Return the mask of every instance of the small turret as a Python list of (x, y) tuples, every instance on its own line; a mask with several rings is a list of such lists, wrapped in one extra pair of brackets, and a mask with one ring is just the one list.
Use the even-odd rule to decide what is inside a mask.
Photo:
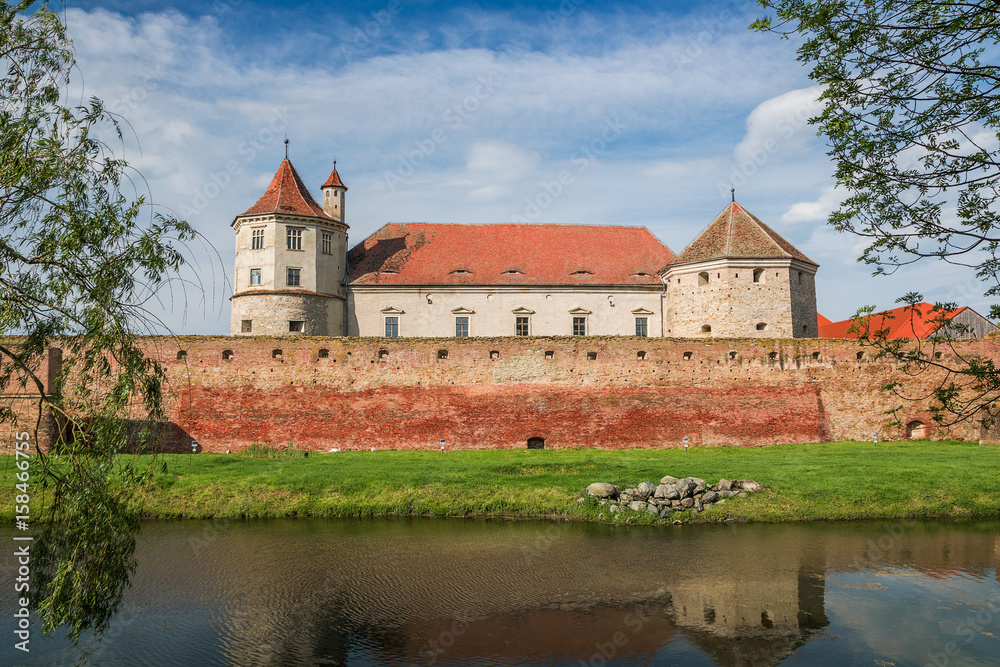
[(332, 218), (338, 221), (346, 224), (345, 213), (345, 195), (348, 188), (343, 184), (337, 171), (336, 166), (336, 160), (334, 160), (334, 167), (329, 177), (322, 187), (323, 195), (323, 208), (325, 213)]

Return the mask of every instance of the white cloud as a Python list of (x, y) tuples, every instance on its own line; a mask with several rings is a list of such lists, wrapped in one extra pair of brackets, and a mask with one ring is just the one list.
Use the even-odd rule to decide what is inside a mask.
[(818, 98), (822, 90), (822, 86), (817, 85), (788, 92), (760, 103), (749, 115), (746, 122), (746, 135), (734, 151), (737, 161), (750, 160), (763, 161), (770, 155), (780, 150), (786, 152), (803, 146), (804, 138), (814, 134), (807, 120), (821, 112), (822, 106)]
[(833, 211), (838, 207), (842, 200), (842, 193), (835, 188), (828, 186), (823, 189), (816, 201), (799, 202), (792, 205), (780, 218), (781, 222), (788, 224), (807, 222), (825, 222)]

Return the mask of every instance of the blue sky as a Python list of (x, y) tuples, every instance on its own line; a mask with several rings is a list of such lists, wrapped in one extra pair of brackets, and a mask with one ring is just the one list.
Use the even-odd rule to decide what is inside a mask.
[[(829, 230), (824, 220), (837, 201), (825, 145), (806, 121), (817, 109), (817, 90), (795, 56), (795, 42), (747, 30), (760, 11), (754, 2), (661, 2), (597, 3), (587, 0), (524, 4), (390, 0), (333, 5), (319, 2), (266, 3), (232, 0), (170, 3), (110, 0), (68, 4), (67, 15), (80, 69), (73, 94), (100, 97), (128, 122), (123, 152), (141, 174), (153, 200), (192, 223), (215, 250), (194, 246), (190, 283), (165, 296), (159, 311), (165, 326), (178, 333), (227, 333), (233, 252), (232, 219), (256, 201), (281, 162), (287, 132), (291, 160), (315, 196), (335, 159), (349, 192), (346, 209), (352, 246), (389, 221), (486, 223), (518, 221), (646, 226), (678, 254), (727, 203), (732, 182), (739, 201), (821, 265), (817, 279), (819, 311), (834, 320), (846, 318), (861, 304), (892, 307), (896, 297), (915, 289), (931, 300), (950, 300), (989, 311), (971, 272), (940, 264), (922, 264), (891, 277), (870, 277), (871, 269), (854, 261), (863, 247), (860, 239)], [(566, 171), (570, 184), (556, 186)]]

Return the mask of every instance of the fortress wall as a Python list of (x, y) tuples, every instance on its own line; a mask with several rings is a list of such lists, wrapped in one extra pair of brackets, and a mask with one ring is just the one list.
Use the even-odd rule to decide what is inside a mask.
[[(256, 442), (320, 449), (353, 448), (437, 449), (443, 437), (449, 449), (525, 447), (528, 438), (543, 437), (547, 448), (586, 446), (608, 448), (680, 446), (687, 435), (692, 445), (751, 445), (867, 438), (896, 439), (905, 437), (904, 428), (890, 428), (884, 410), (902, 405), (903, 423), (918, 419), (929, 422), (928, 403), (904, 403), (881, 390), (883, 383), (903, 376), (901, 364), (873, 360), (852, 341), (820, 339), (710, 339), (706, 340), (609, 337), (385, 339), (365, 338), (166, 337), (145, 339), (150, 353), (166, 364), (171, 382), (168, 398), (172, 430), (166, 447), (190, 452), (192, 438), (205, 451), (235, 450)], [(978, 426), (966, 425), (932, 431), (932, 436), (978, 440)], [(963, 352), (996, 355), (997, 342), (987, 340), (962, 343)], [(914, 382), (923, 391), (933, 386), (934, 374), (924, 374)]]

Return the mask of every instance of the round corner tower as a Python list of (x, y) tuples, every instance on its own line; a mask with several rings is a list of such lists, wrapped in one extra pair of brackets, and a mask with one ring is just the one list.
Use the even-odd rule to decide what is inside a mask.
[(248, 210), (235, 218), (231, 225), (236, 233), (236, 254), (230, 335), (286, 336), (291, 335), (336, 336), (344, 334), (344, 307), (347, 292), (343, 283), (346, 266), (347, 226), (344, 216), (346, 186), (341, 182), (336, 166), (323, 186), (324, 206), (317, 205), (286, 156), (264, 195)]
[(815, 281), (818, 265), (733, 200), (663, 272), (666, 285), (665, 332), (672, 337), (722, 337), (809, 338), (818, 336)]

